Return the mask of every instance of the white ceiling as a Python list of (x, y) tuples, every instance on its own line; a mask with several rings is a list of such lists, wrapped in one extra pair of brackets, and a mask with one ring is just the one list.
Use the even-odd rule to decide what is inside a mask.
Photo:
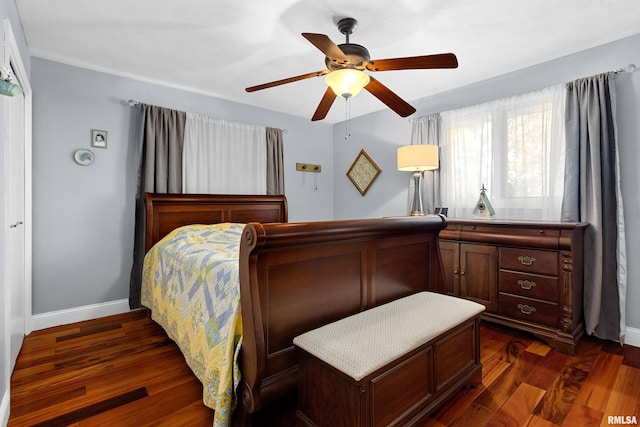
[[(157, 83), (308, 118), (312, 116), (326, 88), (323, 77), (313, 78), (252, 93), (245, 92), (245, 87), (325, 69), (323, 54), (301, 36), (302, 32), (327, 34), (337, 45), (345, 41), (335, 24), (341, 17), (354, 17), (360, 23), (349, 41), (367, 47), (373, 59), (378, 59), (452, 52), (456, 54), (460, 65), (457, 69), (391, 71), (374, 73), (376, 78), (408, 102), (636, 34), (640, 32), (640, 0), (283, 0), (271, 1), (219, 0), (16, 0), (30, 50), (33, 56), (136, 79)], [(387, 108), (377, 99), (364, 91), (351, 101), (351, 117)], [(324, 122), (339, 122), (345, 119), (345, 109), (337, 99)]]

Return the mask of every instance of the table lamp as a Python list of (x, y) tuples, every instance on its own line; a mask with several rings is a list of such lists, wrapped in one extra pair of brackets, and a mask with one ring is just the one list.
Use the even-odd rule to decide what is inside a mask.
[(439, 168), (438, 146), (434, 145), (417, 144), (415, 145), (402, 146), (397, 149), (397, 168), (401, 171), (409, 171), (413, 172), (414, 186), (414, 192), (410, 216), (420, 216), (425, 215), (422, 199), (422, 190), (423, 172), (426, 170), (434, 170)]

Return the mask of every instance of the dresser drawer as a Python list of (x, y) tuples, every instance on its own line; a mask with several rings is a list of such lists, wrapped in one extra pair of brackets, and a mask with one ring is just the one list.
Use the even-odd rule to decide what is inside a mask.
[(499, 268), (504, 269), (521, 271), (551, 275), (558, 275), (558, 252), (535, 250), (520, 248), (509, 248), (501, 247), (499, 250)]
[(554, 277), (543, 276), (512, 271), (499, 270), (499, 283), (498, 285), (499, 291), (556, 303), (558, 302), (558, 279)]
[(558, 327), (558, 305), (554, 303), (502, 293), (499, 293), (499, 314), (507, 317), (519, 319), (525, 321), (532, 322), (556, 328)]

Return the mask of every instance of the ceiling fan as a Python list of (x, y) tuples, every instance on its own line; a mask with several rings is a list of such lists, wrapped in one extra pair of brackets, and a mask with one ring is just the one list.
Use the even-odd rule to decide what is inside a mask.
[(349, 37), (357, 27), (357, 20), (353, 18), (344, 18), (337, 22), (338, 29), (346, 38), (346, 43), (337, 45), (325, 35), (312, 33), (301, 33), (304, 37), (326, 55), (325, 61), (326, 69), (283, 79), (246, 88), (246, 92), (253, 92), (314, 77), (325, 76), (328, 86), (311, 120), (315, 121), (324, 119), (337, 96), (348, 98), (354, 96), (363, 88), (373, 95), (402, 117), (407, 117), (417, 110), (372, 76), (363, 71), (366, 70), (371, 72), (416, 69), (457, 68), (458, 64), (456, 56), (452, 53), (385, 59), (371, 59), (368, 50), (363, 46), (349, 42)]

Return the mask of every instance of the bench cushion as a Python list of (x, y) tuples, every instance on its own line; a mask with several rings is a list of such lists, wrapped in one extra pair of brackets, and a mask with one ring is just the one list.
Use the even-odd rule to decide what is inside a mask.
[(293, 341), (295, 345), (358, 381), (371, 373), (426, 343), (446, 331), (481, 313), (485, 309), (483, 305), (464, 299), (431, 292), (420, 292), (359, 313), (326, 325), (298, 336)]

